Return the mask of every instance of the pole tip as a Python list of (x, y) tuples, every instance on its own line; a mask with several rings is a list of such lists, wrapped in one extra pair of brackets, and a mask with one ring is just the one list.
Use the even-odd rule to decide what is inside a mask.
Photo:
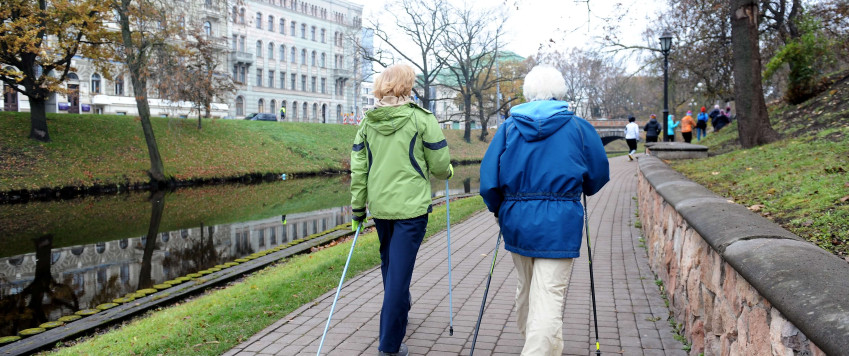
[(453, 336), (454, 332), (454, 331), (453, 327), (450, 327), (449, 330), (449, 336)]

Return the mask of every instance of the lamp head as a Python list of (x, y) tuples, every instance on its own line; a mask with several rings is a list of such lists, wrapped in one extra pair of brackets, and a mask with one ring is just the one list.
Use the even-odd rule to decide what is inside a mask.
[(664, 54), (668, 54), (671, 48), (672, 42), (672, 34), (667, 30), (665, 30), (662, 34), (660, 38), (661, 50)]

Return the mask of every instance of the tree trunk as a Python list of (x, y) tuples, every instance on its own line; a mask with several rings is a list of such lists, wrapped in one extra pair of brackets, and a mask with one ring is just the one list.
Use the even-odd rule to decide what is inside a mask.
[(159, 228), (164, 208), (164, 191), (156, 191), (151, 198), (151, 215), (145, 243), (142, 262), (139, 274), (139, 280), (137, 289), (143, 289), (151, 287), (154, 283), (152, 277), (152, 258), (156, 245), (156, 239), (159, 232)]
[(476, 94), (476, 98), (478, 102), (479, 118), (481, 125), (481, 132), (479, 138), (480, 142), (485, 142), (488, 135), (487, 127), (488, 125), (488, 118), (486, 115), (484, 105), (483, 98), (481, 94)]
[(31, 130), (29, 138), (43, 142), (49, 142), (50, 138), (47, 125), (45, 104), (46, 100), (42, 98), (33, 96), (28, 98), (30, 103)]
[(463, 94), (464, 104), (464, 116), (465, 120), (464, 133), (464, 139), (467, 143), (471, 143), (471, 95)]
[(140, 78), (141, 76), (139, 73), (140, 69), (137, 64), (133, 64), (136, 68), (131, 68), (130, 72), (133, 85), (133, 89), (146, 142), (151, 163), (149, 174), (152, 180), (157, 183), (161, 183), (167, 180), (164, 173), (164, 168), (150, 120), (150, 110), (146, 92), (146, 82)]
[(760, 56), (759, 51), (758, 16), (758, 4), (756, 0), (731, 0), (731, 14), (734, 86), (738, 123), (738, 135), (742, 147), (749, 148), (769, 143), (778, 140), (779, 135), (771, 126), (766, 107), (763, 93)]

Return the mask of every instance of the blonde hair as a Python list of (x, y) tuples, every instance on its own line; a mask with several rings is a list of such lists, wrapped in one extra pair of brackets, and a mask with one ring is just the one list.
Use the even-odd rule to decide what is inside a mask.
[(558, 99), (562, 99), (566, 93), (566, 87), (565, 80), (561, 72), (552, 66), (547, 64), (541, 64), (534, 67), (524, 78), (523, 94), (527, 101)]
[(385, 96), (406, 97), (410, 96), (415, 79), (415, 72), (411, 66), (404, 64), (395, 64), (385, 69), (375, 80), (373, 94), (377, 99), (381, 99)]

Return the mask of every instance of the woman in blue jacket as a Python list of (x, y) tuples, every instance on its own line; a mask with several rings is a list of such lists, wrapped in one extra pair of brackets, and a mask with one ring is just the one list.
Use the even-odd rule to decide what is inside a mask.
[(510, 251), (518, 273), (518, 285), (516, 299), (518, 328), (525, 339), (522, 355), (560, 355), (563, 349), (562, 330), (562, 309), (573, 259), (578, 257), (582, 242), (583, 210), (580, 200), (581, 194), (592, 195), (599, 191), (609, 179), (608, 161), (600, 138), (592, 125), (569, 110), (566, 102), (557, 100), (565, 95), (566, 87), (562, 74), (552, 66), (541, 65), (532, 69), (525, 78), (523, 93), (528, 102), (511, 109), (511, 115), (498, 130), (489, 146), (481, 165), (481, 194), (489, 210), (495, 213), (501, 227), (506, 249)]

